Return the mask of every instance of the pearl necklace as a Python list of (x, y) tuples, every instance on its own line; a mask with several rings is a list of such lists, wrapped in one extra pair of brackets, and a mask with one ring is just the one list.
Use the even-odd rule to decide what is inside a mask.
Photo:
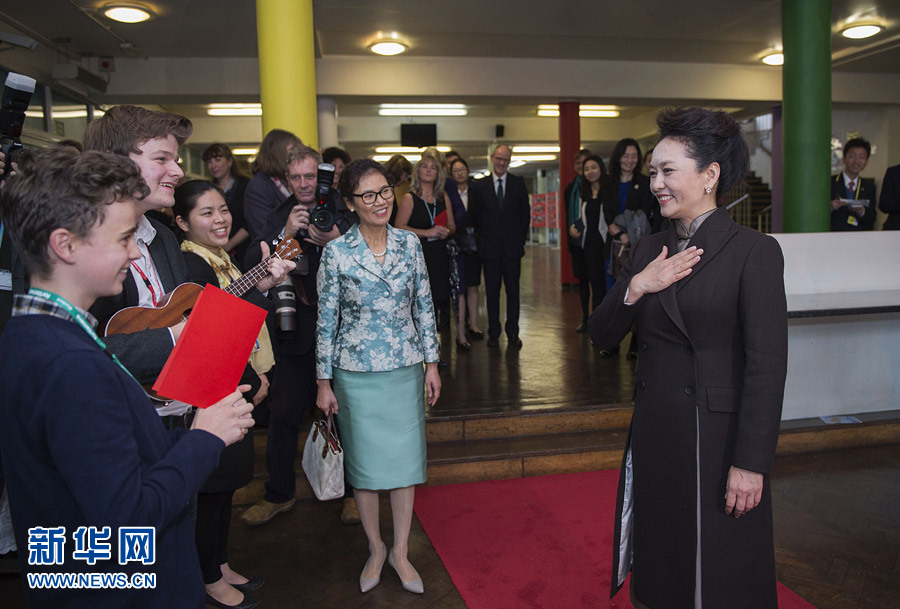
[(386, 246), (385, 248), (382, 252), (378, 253), (372, 252), (373, 256), (377, 258), (379, 257), (383, 257), (386, 253)]

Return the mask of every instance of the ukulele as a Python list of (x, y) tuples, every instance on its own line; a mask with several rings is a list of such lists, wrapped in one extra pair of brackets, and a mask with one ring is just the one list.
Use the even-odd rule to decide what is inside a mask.
[[(171, 292), (163, 296), (156, 307), (133, 306), (122, 309), (112, 316), (107, 323), (104, 332), (104, 336), (115, 334), (125, 334), (148, 329), (157, 329), (169, 327), (186, 320), (204, 287), (194, 283), (183, 283)], [(224, 288), (225, 292), (239, 297), (252, 288), (268, 274), (268, 262), (276, 257), (285, 260), (291, 260), (303, 252), (297, 241), (286, 236), (276, 247), (274, 252), (252, 268), (246, 273)]]

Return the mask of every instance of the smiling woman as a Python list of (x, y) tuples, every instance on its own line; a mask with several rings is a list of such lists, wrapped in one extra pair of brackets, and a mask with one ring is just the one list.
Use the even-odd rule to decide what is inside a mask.
[[(407, 558), (415, 485), (426, 482), (424, 409), (427, 389), (427, 402), (434, 406), (440, 394), (441, 381), (437, 371), (438, 354), (437, 335), (426, 266), (418, 237), (388, 225), (393, 195), (386, 170), (374, 160), (353, 161), (343, 172), (340, 191), (348, 206), (357, 212), (361, 223), (326, 245), (317, 277), (319, 298), (316, 349), (318, 394), (317, 405), (325, 414), (337, 414), (344, 450), (347, 480), (354, 490), (371, 554), (358, 582), (363, 593), (377, 586), (386, 559), (398, 573), (405, 589), (422, 594), (423, 582)], [(389, 554), (379, 531), (379, 490), (389, 490), (394, 518), (394, 545)]]
[(669, 230), (644, 237), (636, 244), (619, 280), (590, 320), (590, 337), (603, 348), (618, 344), (634, 324), (640, 343), (635, 406), (620, 479), (612, 582), (615, 593), (631, 569), (634, 607), (690, 607), (773, 608), (777, 607), (769, 478), (778, 434), (786, 372), (787, 324), (782, 255), (777, 240), (734, 223), (724, 208), (716, 208), (716, 193), (728, 190), (745, 172), (749, 155), (737, 122), (721, 112), (690, 108), (664, 112), (657, 119), (661, 134), (651, 162), (651, 185), (662, 206), (662, 215), (675, 221)]

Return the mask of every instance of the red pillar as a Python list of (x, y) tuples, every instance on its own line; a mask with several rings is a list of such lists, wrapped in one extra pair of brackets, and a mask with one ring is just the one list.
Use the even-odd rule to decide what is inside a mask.
[(559, 138), (560, 150), (559, 157), (560, 179), (560, 186), (557, 215), (560, 234), (561, 253), (560, 257), (561, 269), (561, 281), (563, 285), (577, 283), (572, 271), (571, 259), (567, 244), (568, 228), (566, 222), (566, 210), (567, 202), (564, 197), (565, 188), (576, 177), (573, 160), (576, 153), (580, 148), (580, 130), (579, 101), (570, 101), (559, 102)]

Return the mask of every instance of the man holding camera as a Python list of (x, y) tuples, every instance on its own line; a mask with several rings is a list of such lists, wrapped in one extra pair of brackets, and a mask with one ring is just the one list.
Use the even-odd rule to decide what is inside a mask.
[[(277, 290), (277, 327), (273, 342), (276, 364), (269, 394), (270, 415), (267, 442), (267, 466), (269, 477), (264, 498), (242, 514), (241, 520), (247, 524), (258, 525), (266, 523), (279, 513), (289, 510), (295, 503), (295, 462), (300, 424), (308, 409), (314, 408), (316, 397), (315, 360), (315, 341), (317, 314), (316, 276), (323, 246), (348, 230), (354, 221), (354, 217), (336, 191), (330, 188), (332, 177), (327, 171), (319, 171), (321, 157), (317, 151), (306, 146), (297, 146), (289, 153), (287, 178), (293, 195), (271, 213), (267, 221), (265, 240), (271, 244), (286, 236), (296, 237), (303, 249), (302, 255), (295, 260), (297, 267)], [(247, 264), (259, 259), (258, 245), (248, 256)]]

